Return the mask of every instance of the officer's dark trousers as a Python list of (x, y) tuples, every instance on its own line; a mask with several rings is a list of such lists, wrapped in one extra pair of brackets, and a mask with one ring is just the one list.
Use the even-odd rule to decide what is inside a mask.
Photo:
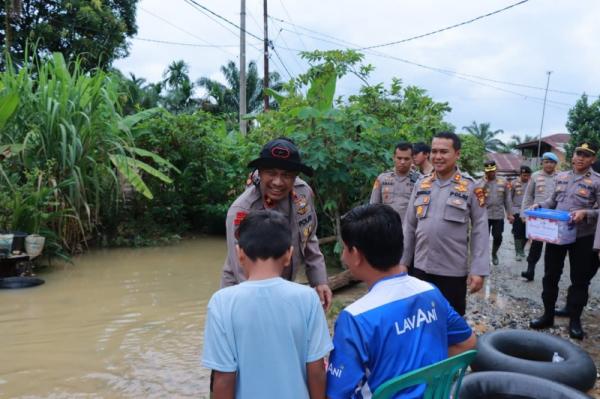
[(530, 264), (531, 264), (535, 265), (540, 260), (543, 249), (544, 243), (545, 242), (532, 240), (529, 253), (527, 259), (528, 266)]
[(435, 285), (453, 307), (461, 316), (465, 314), (466, 308), (466, 293), (467, 285), (466, 287), (467, 276), (460, 277), (435, 275), (427, 273), (420, 269), (414, 267), (413, 276), (420, 279), (431, 283)]
[(558, 284), (563, 270), (565, 257), (568, 251), (570, 263), (570, 276), (571, 284), (568, 290), (567, 301), (567, 308), (572, 316), (579, 317), (588, 300), (588, 288), (591, 280), (596, 273), (599, 265), (598, 254), (592, 250), (593, 246), (594, 235), (578, 238), (574, 243), (566, 245), (558, 245), (547, 243), (544, 259), (545, 265), (545, 274), (543, 278), (543, 287), (542, 298), (545, 309), (549, 310), (554, 309), (558, 294)]
[(519, 214), (514, 214), (514, 221), (512, 227), (512, 233), (515, 239), (523, 239), (523, 241), (526, 237), (526, 228), (525, 224), (520, 217)]
[(499, 248), (502, 242), (502, 236), (504, 229), (504, 219), (488, 219), (488, 227), (492, 234), (493, 240), (493, 247)]

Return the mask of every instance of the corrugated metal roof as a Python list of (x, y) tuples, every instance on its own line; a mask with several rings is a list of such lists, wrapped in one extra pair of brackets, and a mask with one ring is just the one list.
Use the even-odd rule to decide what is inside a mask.
[(523, 163), (523, 158), (519, 155), (514, 154), (510, 153), (486, 153), (487, 158), (496, 162), (498, 172), (507, 173), (519, 173), (520, 167)]
[[(558, 133), (542, 137), (542, 142), (547, 144), (554, 148), (556, 148), (563, 152), (564, 152), (564, 146), (568, 143), (570, 139), (570, 135), (566, 133)], [(515, 147), (520, 149), (538, 145), (538, 140), (535, 140), (527, 142), (518, 145)]]

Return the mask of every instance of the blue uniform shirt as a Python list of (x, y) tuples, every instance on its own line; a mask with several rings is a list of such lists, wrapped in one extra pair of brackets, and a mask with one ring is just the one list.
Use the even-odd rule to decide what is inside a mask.
[[(327, 396), (332, 399), (345, 398), (370, 398), (372, 393), (384, 382), (413, 370), (432, 364), (447, 358), (449, 346), (459, 343), (469, 338), (472, 332), (469, 326), (454, 310), (438, 289), (428, 283), (403, 274), (381, 280), (375, 284), (367, 294), (343, 310), (336, 321), (334, 336), (334, 349), (330, 355), (327, 379)], [(402, 393), (402, 398), (417, 398), (422, 396), (424, 386), (417, 386)]]

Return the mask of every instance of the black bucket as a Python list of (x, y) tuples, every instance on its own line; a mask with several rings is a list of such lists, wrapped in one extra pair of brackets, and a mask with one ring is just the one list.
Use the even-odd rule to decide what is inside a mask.
[(25, 239), (28, 235), (28, 233), (17, 231), (12, 231), (9, 233), (14, 235), (13, 240), (12, 247), (11, 251), (17, 251), (21, 253), (25, 253)]

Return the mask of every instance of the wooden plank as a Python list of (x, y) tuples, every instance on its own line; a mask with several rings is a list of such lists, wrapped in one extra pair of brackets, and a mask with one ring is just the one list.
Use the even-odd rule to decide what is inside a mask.
[(328, 279), (331, 290), (334, 291), (359, 282), (359, 281), (353, 278), (349, 270), (344, 271), (336, 274), (329, 277)]

